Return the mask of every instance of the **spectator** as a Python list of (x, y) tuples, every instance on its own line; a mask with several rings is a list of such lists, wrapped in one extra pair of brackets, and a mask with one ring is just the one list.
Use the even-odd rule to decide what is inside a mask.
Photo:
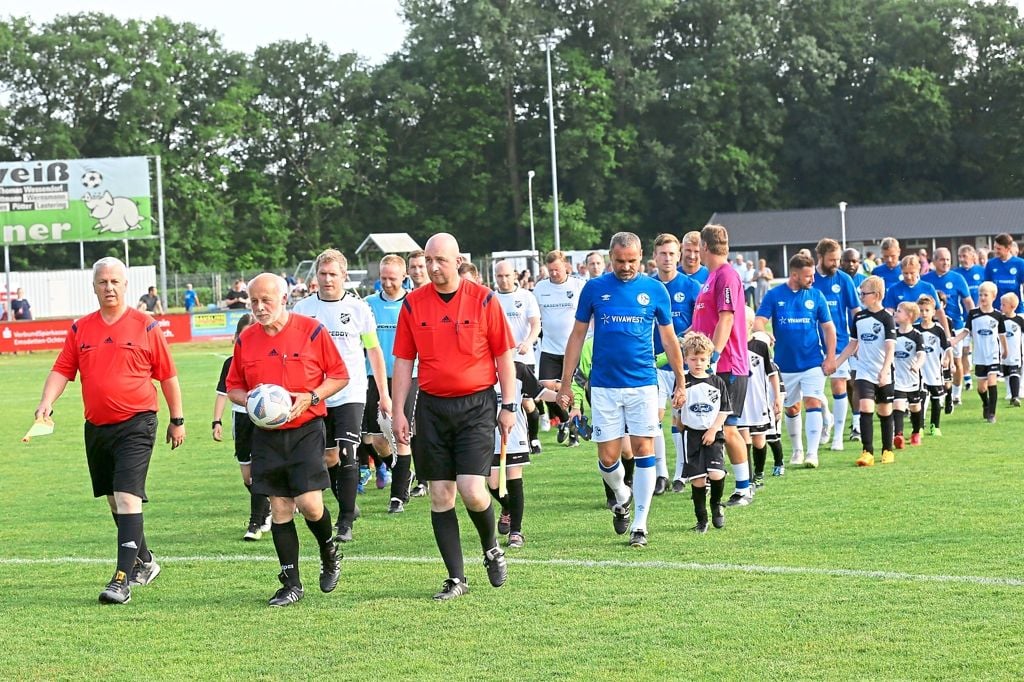
[(137, 305), (137, 309), (141, 311), (156, 315), (160, 315), (164, 314), (163, 306), (158, 294), (156, 286), (150, 286), (146, 294), (141, 297)]
[(586, 255), (586, 271), (588, 276), (587, 279), (593, 279), (602, 275), (605, 271), (605, 262), (602, 254), (596, 251), (592, 251)]
[(192, 309), (200, 305), (197, 294), (193, 288), (193, 283), (187, 283), (185, 292), (184, 293), (184, 305), (187, 313), (191, 313)]
[(24, 297), (23, 289), (19, 287), (16, 291), (15, 295), (10, 305), (14, 320), (32, 320), (32, 316), (30, 303)]
[(746, 266), (741, 274), (744, 287), (745, 299), (748, 306), (753, 306), (755, 299), (755, 273), (753, 261), (747, 261)]
[(766, 259), (761, 258), (758, 262), (758, 267), (755, 273), (755, 309), (760, 303), (760, 302), (771, 286), (771, 282), (774, 277), (773, 271), (767, 265)]
[(877, 264), (875, 253), (871, 251), (867, 251), (862, 264), (864, 270), (866, 274), (871, 274), (871, 273)]
[(923, 276), (929, 272), (931, 268), (930, 261), (929, 263), (928, 253), (926, 249), (923, 248), (918, 250), (917, 254), (919, 261), (921, 265), (921, 275)]
[(230, 309), (245, 309), (249, 307), (249, 296), (245, 286), (245, 282), (241, 279), (237, 279), (234, 283), (232, 288), (226, 296), (222, 307)]
[(656, 277), (658, 272), (657, 267), (656, 260), (651, 259), (646, 262), (646, 274), (649, 276)]

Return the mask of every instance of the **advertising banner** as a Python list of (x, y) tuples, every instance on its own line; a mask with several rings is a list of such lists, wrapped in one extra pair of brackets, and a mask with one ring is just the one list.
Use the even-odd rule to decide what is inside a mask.
[[(0, 353), (8, 353), (47, 350), (61, 350), (74, 319), (67, 319), (0, 323)], [(181, 343), (191, 341), (191, 323), (188, 314), (175, 314), (155, 317), (168, 343)]]
[(17, 162), (0, 162), (0, 244), (12, 245), (132, 239), (153, 237), (159, 231), (152, 214), (150, 190), (149, 165), (146, 157), (113, 158)]

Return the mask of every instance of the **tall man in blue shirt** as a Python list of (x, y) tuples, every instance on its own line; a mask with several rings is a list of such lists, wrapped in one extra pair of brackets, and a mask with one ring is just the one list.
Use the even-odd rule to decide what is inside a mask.
[[(900, 280), (890, 286), (887, 282), (883, 305), (892, 315), (901, 302), (916, 302), (922, 296), (929, 296), (935, 301), (939, 301), (935, 286), (921, 280), (921, 264), (917, 256), (912, 254), (903, 259), (900, 266), (901, 274)], [(950, 328), (948, 319), (942, 307), (937, 307), (935, 319), (944, 329), (947, 335), (950, 336)]]
[[(974, 306), (974, 300), (970, 292), (970, 286), (962, 274), (951, 269), (952, 263), (950, 250), (941, 246), (933, 252), (932, 267), (921, 279), (946, 296), (946, 301), (944, 311), (949, 323), (950, 330), (954, 335), (964, 328), (967, 314)], [(954, 347), (953, 386), (952, 393), (946, 393), (946, 413), (952, 412), (952, 404), (960, 402), (963, 388), (963, 366), (961, 357), (966, 341), (961, 341)]]
[(700, 253), (701, 231), (691, 231), (684, 234), (681, 244), (681, 262), (678, 269), (682, 274), (686, 275), (702, 286), (707, 280), (709, 275), (708, 267), (702, 264)]
[[(1024, 259), (1012, 254), (1013, 242), (1012, 236), (1006, 233), (1001, 233), (995, 237), (993, 247), (994, 257), (990, 257), (986, 263), (984, 279), (995, 284), (997, 288), (996, 300), (998, 301), (1007, 293), (1014, 293), (1018, 299), (1024, 301), (1024, 295), (1021, 290), (1024, 285)], [(1017, 312), (1024, 312), (1024, 303), (1020, 303), (1017, 308)]]
[[(836, 330), (836, 352), (840, 354), (849, 342), (849, 331), (853, 316), (860, 309), (856, 286), (852, 278), (845, 272), (840, 269), (841, 249), (840, 244), (832, 239), (827, 238), (819, 241), (816, 247), (818, 259), (814, 276), (814, 288), (823, 294), (828, 304), (830, 315)], [(843, 450), (845, 425), (848, 411), (848, 383), (851, 378), (851, 367), (847, 360), (831, 376), (831, 388), (833, 403), (834, 427), (830, 450)]]
[(900, 260), (901, 248), (897, 239), (892, 237), (885, 237), (880, 244), (881, 257), (880, 261), (870, 273), (882, 278), (886, 287), (886, 291), (900, 280), (901, 276), (901, 269)]
[[(831, 318), (828, 303), (822, 293), (813, 287), (814, 277), (814, 260), (802, 254), (796, 254), (790, 259), (788, 280), (785, 285), (775, 287), (766, 294), (760, 305), (755, 318), (754, 330), (763, 332), (770, 321), (776, 341), (775, 362), (782, 373), (782, 378), (786, 387), (785, 410), (789, 435), (794, 447), (793, 464), (802, 464), (809, 468), (818, 467), (818, 448), (822, 431), (825, 376), (833, 374), (836, 367), (836, 330)], [(801, 398), (807, 412), (806, 425), (807, 445), (806, 456), (802, 456), (800, 422)]]
[[(979, 288), (981, 283), (985, 281), (985, 267), (979, 264), (979, 254), (971, 244), (963, 244), (958, 249), (958, 259), (959, 265), (955, 271), (963, 275), (968, 284), (968, 288), (971, 298), (976, 304), (979, 300)], [(971, 338), (968, 334), (959, 345), (962, 345), (960, 352), (962, 367), (969, 369), (973, 363), (970, 358), (971, 352)], [(963, 374), (963, 387), (970, 391), (971, 386), (972, 374), (969, 370)], [(959, 392), (954, 398), (954, 403), (959, 404), (960, 400)]]
[(629, 232), (619, 232), (612, 237), (609, 249), (612, 272), (587, 282), (580, 295), (573, 328), (566, 346), (558, 402), (566, 410), (570, 409), (573, 399), (571, 382), (590, 323), (594, 322), (593, 359), (590, 380), (594, 430), (602, 476), (614, 493), (617, 503), (613, 508), (613, 526), (616, 534), (624, 534), (629, 527), (631, 492), (624, 482), (623, 468), (619, 461), (620, 439), (628, 433), (634, 455), (635, 469), (632, 495), (635, 499), (635, 513), (629, 545), (638, 548), (647, 545), (647, 518), (656, 482), (654, 438), (659, 431), (657, 395), (658, 385), (652, 337), (656, 325), (675, 377), (672, 405), (677, 409), (685, 403), (685, 379), (682, 356), (672, 323), (669, 293), (655, 278), (644, 276), (641, 241), (638, 236)]

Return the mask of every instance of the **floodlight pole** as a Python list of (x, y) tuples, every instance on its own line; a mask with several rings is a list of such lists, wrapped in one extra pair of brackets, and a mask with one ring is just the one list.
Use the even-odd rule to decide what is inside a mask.
[(10, 249), (9, 244), (4, 244), (4, 250), (5, 285), (6, 295), (4, 305), (4, 309), (7, 321), (13, 321), (13, 314), (11, 301), (10, 261), (9, 255)]
[(845, 251), (847, 242), (846, 235), (846, 216), (847, 202), (840, 202), (838, 204), (841, 216), (841, 227), (842, 247)]
[(157, 216), (159, 233), (160, 251), (160, 288), (165, 302), (169, 302), (169, 294), (167, 288), (166, 248), (165, 239), (163, 208), (162, 183), (162, 174), (161, 155), (155, 155), (157, 202)]
[(532, 195), (532, 181), (535, 175), (535, 171), (531, 170), (528, 173), (528, 196), (529, 210), (530, 226), (531, 252), (536, 256), (535, 234), (534, 217)]
[(557, 164), (553, 99), (551, 59), (551, 49), (554, 36), (545, 36), (542, 40), (546, 58), (548, 107), (549, 111), (549, 130), (551, 154), (553, 215), (554, 239), (554, 250), (560, 250), (559, 200), (557, 177)]

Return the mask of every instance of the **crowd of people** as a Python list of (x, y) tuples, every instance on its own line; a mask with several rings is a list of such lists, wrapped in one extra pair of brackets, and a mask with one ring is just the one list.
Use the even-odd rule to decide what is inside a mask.
[[(771, 288), (772, 269), (730, 258), (728, 229), (718, 224), (682, 235), (660, 234), (647, 261), (639, 236), (625, 231), (612, 236), (607, 255), (592, 251), (576, 269), (562, 251), (547, 253), (537, 281), (505, 260), (494, 263), (494, 289), (484, 286), (477, 267), (462, 260), (456, 238), (442, 232), (405, 258), (391, 253), (380, 261), (380, 290), (364, 300), (345, 288), (347, 261), (341, 252), (327, 248), (315, 261), (316, 291), (291, 306), (291, 287), (285, 278), (268, 272), (233, 286), (230, 303), (252, 309), (238, 322), (233, 354), (222, 366), (212, 422), (213, 440), (224, 440), (223, 414), (230, 403), (234, 449), (250, 504), (244, 540), (256, 541), (269, 531), (279, 560), (281, 585), (268, 604), (287, 607), (305, 596), (298, 566), (299, 538), (293, 518), (301, 513), (320, 550), (320, 591), (331, 592), (339, 582), (343, 544), (354, 541), (358, 494), (376, 468), (379, 488), (391, 486), (386, 512), (401, 515), (413, 496), (429, 498), (432, 532), (447, 573), (436, 601), (468, 593), (455, 499), (460, 496), (479, 539), (488, 582), (498, 588), (508, 579), (505, 551), (526, 545), (524, 469), (543, 450), (539, 433), (557, 428), (556, 443), (572, 449), (593, 440), (613, 531), (637, 549), (649, 544), (654, 497), (690, 491), (697, 534), (725, 527), (727, 508), (749, 506), (766, 482), (768, 451), (772, 452), (771, 476), (785, 476), (787, 467), (819, 468), (822, 448), (840, 452), (858, 440), (856, 466), (894, 465), (897, 451), (942, 436), (941, 418), (956, 409), (972, 382), (978, 389), (984, 421), (995, 423), (1002, 380), (1011, 406), (1020, 407), (1023, 262), (1010, 235), (1001, 234), (983, 267), (973, 247), (958, 248), (959, 268), (946, 248), (902, 257), (898, 239), (884, 239), (874, 268), (856, 251), (827, 238), (789, 259), (785, 281)], [(99, 597), (103, 603), (126, 603), (133, 587), (149, 584), (161, 571), (141, 529), (146, 474), (156, 435), (156, 379), (172, 413), (166, 439), (176, 448), (185, 441), (183, 409), (173, 361), (152, 317), (125, 304), (127, 271), (117, 259), (104, 258), (92, 270), (100, 311), (76, 321), (47, 381), (35, 416), (45, 417), (69, 381), (81, 374), (86, 415), (86, 450), (95, 496), (107, 496), (117, 528), (116, 572)], [(277, 430), (258, 429), (245, 414), (249, 392), (264, 383), (281, 384), (294, 398), (288, 422)], [(781, 443), (783, 427), (791, 446), (787, 464)], [(322, 494), (330, 489), (338, 513)]]

